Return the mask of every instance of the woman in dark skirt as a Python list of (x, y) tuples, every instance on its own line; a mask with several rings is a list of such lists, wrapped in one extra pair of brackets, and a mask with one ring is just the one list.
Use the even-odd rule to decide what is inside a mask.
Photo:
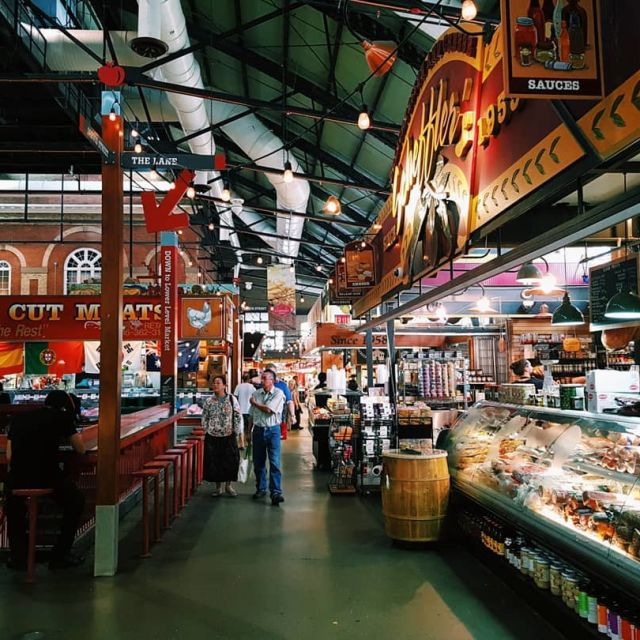
[(205, 402), (202, 417), (202, 426), (205, 431), (204, 480), (216, 483), (216, 490), (213, 494), (214, 498), (223, 495), (222, 483), (226, 484), (223, 492), (234, 498), (237, 494), (231, 485), (231, 481), (236, 481), (239, 467), (239, 446), (244, 448), (243, 419), (238, 401), (234, 396), (227, 393), (226, 386), (226, 379), (222, 376), (215, 376), (213, 380), (213, 387), (214, 395)]

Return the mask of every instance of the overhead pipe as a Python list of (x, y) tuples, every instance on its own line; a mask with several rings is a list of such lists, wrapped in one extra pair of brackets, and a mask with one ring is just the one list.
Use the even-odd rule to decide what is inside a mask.
[[(308, 181), (298, 178), (286, 183), (283, 178), (285, 160), (282, 141), (253, 114), (249, 113), (222, 126), (223, 131), (253, 160), (275, 171), (265, 174), (277, 192), (277, 208), (300, 213), (306, 212), (310, 191)], [(226, 103), (210, 102), (211, 107), (207, 109), (202, 98), (169, 93), (168, 98), (186, 135), (202, 130), (245, 112), (245, 107)], [(37, 40), (44, 37), (47, 53), (46, 63), (53, 70), (96, 71), (96, 62), (57, 29), (33, 29), (32, 36)], [(160, 40), (166, 44), (168, 55), (190, 46), (184, 16), (179, 0), (161, 0), (160, 4), (153, 4), (153, 10), (161, 16)], [(204, 89), (199, 66), (192, 53), (188, 53), (156, 68), (148, 74), (156, 79), (160, 76), (169, 83)], [(280, 252), (295, 257), (300, 249), (296, 240), (301, 237), (304, 225), (304, 218), (284, 216), (278, 216), (276, 229), (277, 234), (285, 237), (275, 241), (274, 248)], [(119, 63), (128, 66), (143, 66), (149, 61), (136, 53), (132, 48), (138, 34), (113, 30), (110, 34)], [(101, 55), (103, 48), (103, 31), (70, 30), (71, 34), (93, 51)], [(215, 141), (209, 131), (189, 139), (189, 147), (193, 153), (211, 155), (215, 154)], [(150, 0), (139, 0), (141, 25), (139, 29), (144, 37), (153, 37), (154, 30), (148, 24)], [(196, 183), (211, 183), (211, 195), (221, 197), (222, 185), (217, 173), (197, 173)], [(295, 173), (303, 173), (303, 169), (290, 153), (288, 158)], [(220, 215), (226, 226), (233, 226), (232, 214), (227, 210)], [(239, 248), (238, 240), (232, 235), (230, 239), (234, 247)]]

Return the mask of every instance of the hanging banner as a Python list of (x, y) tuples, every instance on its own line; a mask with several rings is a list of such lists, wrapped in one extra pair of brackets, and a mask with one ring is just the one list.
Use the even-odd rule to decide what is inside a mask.
[(64, 374), (73, 374), (82, 372), (84, 364), (84, 350), (82, 341), (72, 342), (40, 342), (34, 341), (25, 343), (25, 374), (35, 374), (60, 376)]
[(274, 330), (296, 330), (296, 310), (295, 271), (291, 271), (288, 265), (272, 265), (267, 268), (267, 294), (269, 305), (269, 329)]
[(24, 350), (22, 343), (14, 343), (0, 342), (0, 376), (23, 372), (24, 362), (23, 356)]
[(181, 300), (179, 336), (183, 338), (218, 339), (224, 339), (223, 326), (223, 299), (219, 297), (200, 297), (196, 298), (186, 297)]
[[(132, 372), (137, 372), (145, 369), (142, 365), (143, 341), (131, 341), (122, 343), (122, 358), (121, 363), (123, 371)], [(100, 341), (86, 341), (84, 344), (84, 372), (96, 374), (100, 373)]]
[(505, 92), (509, 97), (569, 99), (601, 98), (604, 94), (601, 31), (601, 16), (599, 0), (501, 0), (501, 11), (505, 56), (504, 72)]
[(160, 346), (161, 376), (160, 390), (161, 402), (175, 405), (177, 382), (177, 345), (179, 312), (178, 303), (177, 276), (178, 254), (178, 237), (176, 232), (165, 232), (161, 233), (161, 329)]
[[(101, 321), (99, 296), (0, 296), (0, 340), (4, 341), (83, 340), (99, 340)], [(161, 330), (161, 314), (160, 301), (157, 297), (138, 296), (123, 298), (123, 339), (132, 340), (159, 339)]]
[(367, 289), (375, 285), (376, 266), (374, 249), (372, 245), (364, 241), (355, 241), (345, 246), (344, 255), (345, 258), (346, 284), (348, 288)]

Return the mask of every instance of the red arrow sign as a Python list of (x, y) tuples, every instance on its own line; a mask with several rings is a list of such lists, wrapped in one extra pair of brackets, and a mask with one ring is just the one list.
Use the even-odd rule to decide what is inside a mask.
[(189, 226), (189, 218), (187, 213), (172, 214), (174, 209), (183, 197), (189, 185), (195, 176), (195, 172), (184, 168), (176, 180), (175, 187), (168, 192), (160, 203), (156, 205), (156, 192), (142, 192), (141, 198), (147, 231), (151, 233), (181, 229)]

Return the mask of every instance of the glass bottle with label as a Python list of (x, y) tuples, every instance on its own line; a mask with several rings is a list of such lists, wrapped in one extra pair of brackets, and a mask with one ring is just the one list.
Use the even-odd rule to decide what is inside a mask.
[(568, 33), (570, 44), (569, 62), (570, 61), (573, 68), (578, 69), (584, 68), (585, 62), (585, 42), (583, 33), (578, 16), (575, 14), (570, 14), (569, 19)]
[(578, 26), (582, 33), (582, 40), (584, 47), (588, 47), (588, 16), (586, 11), (580, 4), (580, 0), (567, 0), (567, 4), (562, 11), (562, 20), (566, 21), (568, 26), (571, 27), (571, 17), (574, 17)]
[(563, 20), (561, 24), (562, 25), (560, 34), (558, 40), (558, 58), (560, 61), (567, 62), (569, 61), (570, 51), (570, 40), (566, 21)]
[(530, 0), (530, 3), (527, 15), (532, 19), (536, 30), (538, 43), (545, 41), (545, 22), (544, 15), (540, 6), (539, 0)]

